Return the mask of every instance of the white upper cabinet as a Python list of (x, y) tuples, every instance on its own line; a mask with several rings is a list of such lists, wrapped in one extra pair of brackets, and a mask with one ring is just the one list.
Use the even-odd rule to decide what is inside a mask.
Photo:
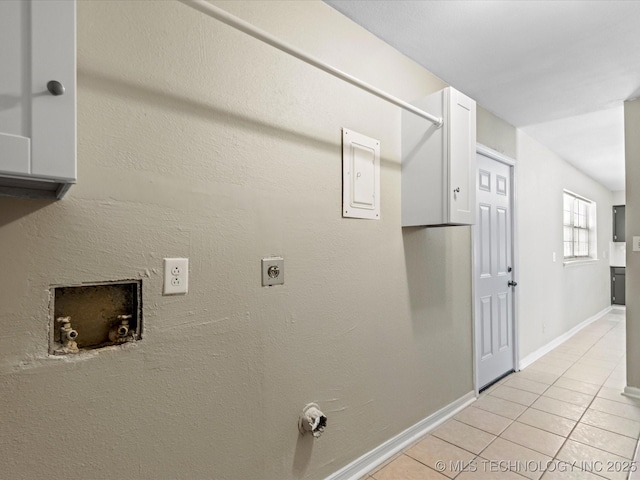
[(412, 103), (417, 107), (443, 119), (443, 125), (439, 128), (412, 113), (403, 111), (402, 116), (402, 226), (424, 226), (471, 225), (475, 223), (475, 161), (476, 139), (476, 102), (450, 87)]
[(0, 0), (0, 114), (0, 195), (60, 198), (76, 180), (76, 73), (75, 0)]

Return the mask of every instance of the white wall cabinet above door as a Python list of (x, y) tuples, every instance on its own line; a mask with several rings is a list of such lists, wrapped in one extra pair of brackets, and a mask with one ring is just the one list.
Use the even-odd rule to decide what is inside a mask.
[(475, 223), (475, 190), (476, 102), (451, 87), (449, 87), (412, 103), (417, 107), (443, 119), (443, 125), (439, 128), (409, 112), (403, 111), (402, 116), (402, 226), (424, 226), (471, 225)]
[(0, 5), (0, 89), (0, 195), (60, 198), (76, 180), (76, 67), (75, 0), (1, 0)]

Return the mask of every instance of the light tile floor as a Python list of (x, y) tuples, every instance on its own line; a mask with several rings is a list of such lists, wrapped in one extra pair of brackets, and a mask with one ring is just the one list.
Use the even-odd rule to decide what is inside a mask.
[[(629, 471), (635, 468), (634, 457), (640, 432), (640, 401), (621, 395), (625, 385), (625, 310), (614, 310), (523, 370), (506, 377), (483, 393), (478, 400), (441, 426), (363, 477), (368, 480), (495, 479), (533, 480), (576, 479), (596, 480), (604, 478), (615, 480), (629, 478)], [(631, 478), (640, 478), (636, 472)]]

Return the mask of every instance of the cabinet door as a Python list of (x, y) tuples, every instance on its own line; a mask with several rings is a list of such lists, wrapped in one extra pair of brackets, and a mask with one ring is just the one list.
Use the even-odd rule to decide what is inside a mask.
[(17, 1), (1, 1), (0, 6), (0, 62), (1, 67), (0, 82), (0, 173), (6, 173), (20, 175), (26, 175), (30, 173), (30, 112), (26, 112), (24, 106), (30, 104), (29, 84), (30, 80), (29, 71), (29, 65), (25, 60), (30, 59), (29, 38), (23, 35), (23, 29), (30, 25), (29, 3)]
[(615, 267), (611, 269), (612, 271), (612, 304), (622, 305), (626, 305), (625, 290), (625, 279), (626, 277), (624, 268)]
[[(2, 70), (0, 77), (0, 175), (70, 181), (74, 181), (76, 177), (75, 92), (76, 88), (75, 71), (75, 2), (67, 0), (30, 1), (26, 0), (1, 0), (0, 5), (0, 41), (4, 48), (0, 49), (0, 63)], [(54, 96), (47, 89), (47, 83), (53, 79), (64, 85), (65, 91), (64, 95)]]
[(615, 242), (625, 242), (625, 206), (613, 206), (613, 217), (614, 223), (613, 240)]
[(449, 162), (448, 169), (449, 176), (448, 191), (449, 223), (470, 225), (475, 223), (475, 186), (476, 128), (476, 107), (474, 101), (453, 89), (449, 87), (449, 111), (450, 119), (448, 135)]

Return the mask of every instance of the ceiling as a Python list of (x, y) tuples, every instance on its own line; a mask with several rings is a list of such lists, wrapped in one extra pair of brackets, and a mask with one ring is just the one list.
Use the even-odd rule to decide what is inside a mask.
[(474, 0), (439, 1), (429, 0), (324, 0), (330, 5), (476, 101), (486, 109), (519, 128), (612, 191), (624, 190), (624, 140), (623, 101), (640, 95), (640, 1), (586, 0), (571, 1), (529, 0), (514, 1)]

